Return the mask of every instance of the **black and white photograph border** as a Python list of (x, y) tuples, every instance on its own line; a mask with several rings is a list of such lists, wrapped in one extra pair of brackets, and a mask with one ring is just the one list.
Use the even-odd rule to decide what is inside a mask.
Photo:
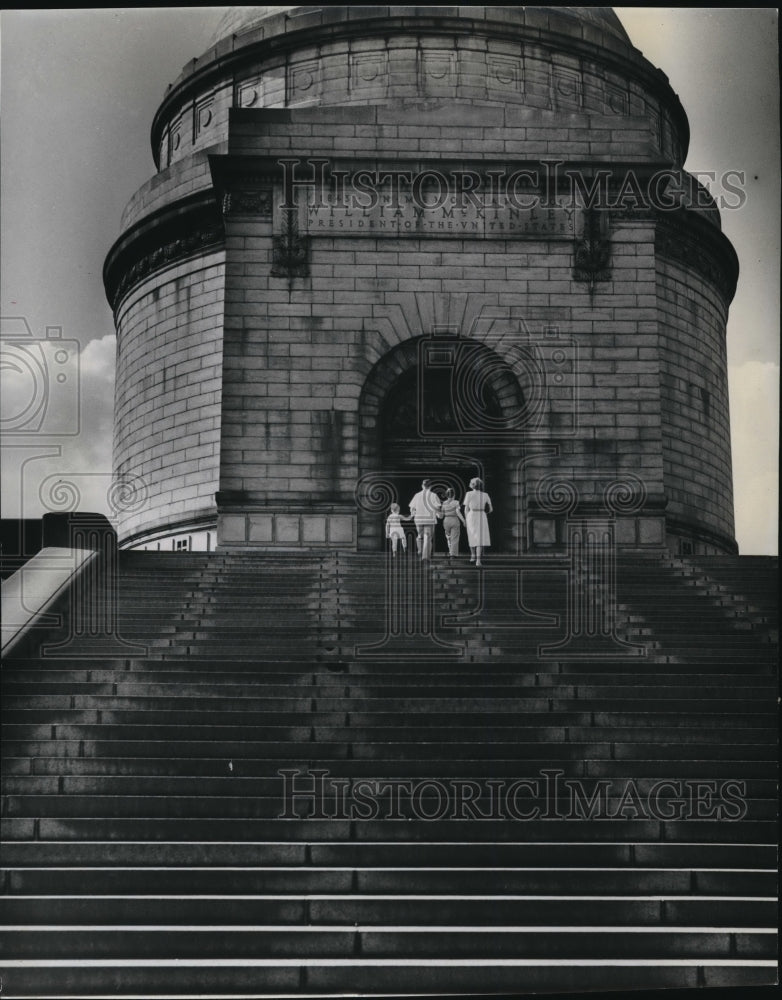
[(21, 997), (572, 995), (605, 991), (640, 998), (662, 988), (764, 996), (776, 983), (777, 534), (780, 212), (779, 91), (776, 8), (342, 6), (338, 7), (214, 7), (5, 10), (0, 14), (3, 103), (0, 342), (2, 389), (2, 996)]

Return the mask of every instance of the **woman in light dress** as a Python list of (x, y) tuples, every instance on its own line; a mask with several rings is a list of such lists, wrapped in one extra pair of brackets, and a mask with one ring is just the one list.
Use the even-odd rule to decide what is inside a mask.
[(482, 565), (481, 558), (483, 548), (490, 546), (491, 542), (487, 514), (492, 513), (493, 509), (490, 498), (483, 490), (483, 482), (478, 478), (473, 478), (470, 482), (470, 491), (465, 495), (464, 504), (468, 542), (471, 552), (471, 561), (478, 566)]

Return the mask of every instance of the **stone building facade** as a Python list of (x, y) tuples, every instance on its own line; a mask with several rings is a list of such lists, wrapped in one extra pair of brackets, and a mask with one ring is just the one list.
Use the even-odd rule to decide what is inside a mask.
[(622, 548), (704, 553), (734, 551), (725, 328), (739, 267), (710, 195), (682, 170), (688, 142), (687, 118), (665, 75), (642, 58), (609, 8), (373, 7), (240, 8), (224, 18), (225, 37), (185, 69), (166, 94), (151, 127), (157, 173), (130, 201), (103, 274), (118, 332), (114, 462), (119, 474), (142, 478), (146, 502), (126, 512), (120, 535), (128, 547), (379, 548), (387, 505), (396, 497), (404, 507), (424, 475), (461, 491), (474, 474), (483, 477), (495, 503), (496, 550), (513, 553), (562, 549), (569, 518), (606, 514)]

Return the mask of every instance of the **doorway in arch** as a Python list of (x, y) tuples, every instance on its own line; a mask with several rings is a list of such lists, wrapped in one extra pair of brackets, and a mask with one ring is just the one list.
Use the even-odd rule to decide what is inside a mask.
[[(519, 464), (523, 456), (521, 440), (506, 440), (479, 425), (465, 430), (458, 399), (454, 395), (454, 378), (448, 367), (421, 372), (417, 340), (400, 345), (379, 362), (367, 378), (360, 403), (359, 459), (362, 483), (372, 492), (374, 504), (359, 504), (359, 549), (376, 551), (385, 545), (384, 522), (390, 502), (399, 502), (403, 516), (408, 513), (409, 502), (426, 477), (442, 499), (450, 485), (461, 502), (473, 477), (481, 478), (494, 508), (490, 521), (493, 553), (516, 553), (517, 549), (521, 489)], [(487, 427), (501, 426), (503, 414), (523, 406), (523, 393), (510, 369), (498, 362), (497, 355), (488, 348), (476, 343), (477, 364), (485, 357), (490, 366), (481, 386), (479, 405)], [(446, 551), (443, 529), (438, 526), (436, 533), (436, 551)], [(460, 551), (468, 553), (466, 531), (462, 531)]]

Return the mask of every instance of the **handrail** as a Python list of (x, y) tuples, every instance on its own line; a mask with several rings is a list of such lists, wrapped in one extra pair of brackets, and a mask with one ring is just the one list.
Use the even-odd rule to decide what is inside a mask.
[(75, 549), (59, 546), (50, 546), (41, 550), (2, 583), (0, 608), (2, 615), (2, 656), (7, 656), (35, 625), (57, 624), (57, 618), (46, 613), (90, 562), (98, 558), (98, 552), (90, 549)]

